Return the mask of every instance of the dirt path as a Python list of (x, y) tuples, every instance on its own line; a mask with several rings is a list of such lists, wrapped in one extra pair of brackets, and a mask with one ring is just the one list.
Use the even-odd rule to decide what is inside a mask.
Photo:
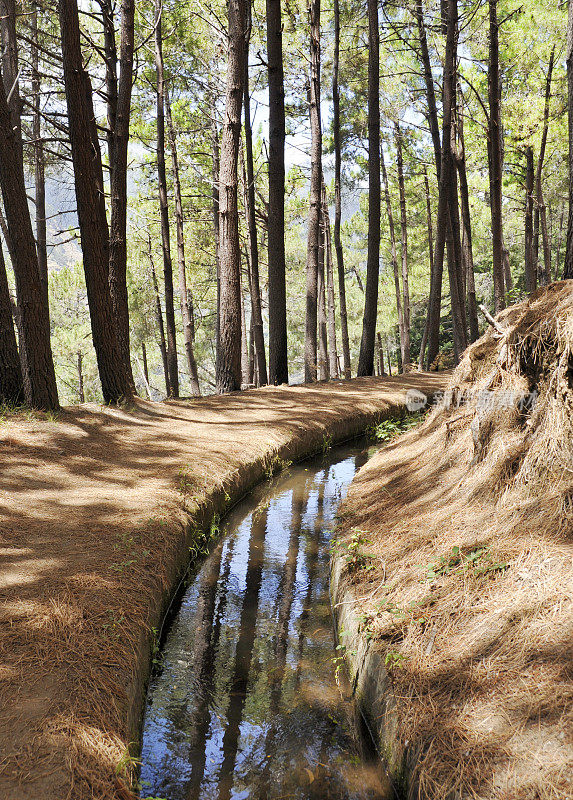
[(56, 420), (5, 418), (0, 425), (0, 558), (0, 797), (4, 800), (53, 800), (126, 797), (131, 765), (126, 746), (137, 737), (143, 690), (149, 663), (150, 629), (157, 628), (196, 534), (197, 521), (210, 519), (215, 511), (222, 510), (282, 460), (299, 458), (326, 443), (350, 436), (403, 402), (405, 388), (416, 387), (428, 392), (441, 387), (443, 379), (433, 374), (387, 379), (365, 379), (307, 387), (271, 388), (189, 402), (154, 403), (141, 401), (130, 411), (89, 406), (66, 410)]

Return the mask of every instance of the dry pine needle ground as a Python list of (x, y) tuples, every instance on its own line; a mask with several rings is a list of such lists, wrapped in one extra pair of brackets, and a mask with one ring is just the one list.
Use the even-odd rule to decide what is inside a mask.
[[(498, 326), (470, 347), (452, 376), (442, 407), (432, 411), (424, 425), (384, 448), (360, 472), (341, 511), (339, 536), (343, 546), (359, 542), (347, 573), (365, 632), (384, 651), (398, 702), (402, 745), (418, 754), (413, 782), (415, 796), (435, 800), (477, 798), (504, 800), (562, 800), (573, 797), (573, 289), (568, 281), (538, 291), (532, 298), (498, 315)], [(537, 402), (518, 402), (533, 395)]]

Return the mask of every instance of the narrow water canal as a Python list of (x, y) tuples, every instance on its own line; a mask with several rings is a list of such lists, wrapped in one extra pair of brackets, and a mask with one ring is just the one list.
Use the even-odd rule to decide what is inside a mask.
[(239, 800), (294, 799), (371, 800), (390, 797), (374, 758), (358, 734), (350, 692), (342, 677), (337, 675), (329, 595), (329, 542), (336, 511), (355, 473), (369, 457), (362, 444), (338, 447), (325, 456), (293, 467), (270, 484), (261, 485), (226, 518), (220, 542), (204, 562), (186, 593), (166, 638), (162, 671), (150, 683), (144, 728), (141, 773), (142, 797), (159, 797), (168, 800)]

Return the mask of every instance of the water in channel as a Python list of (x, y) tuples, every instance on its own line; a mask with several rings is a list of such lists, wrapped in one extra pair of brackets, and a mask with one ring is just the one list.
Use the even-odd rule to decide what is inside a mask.
[(330, 537), (336, 511), (355, 473), (368, 457), (368, 450), (356, 443), (331, 450), (327, 455), (292, 467), (271, 483), (261, 485), (225, 518), (221, 539), (199, 568), (169, 629), (164, 646), (162, 670), (150, 683), (143, 738), (140, 796), (182, 800), (311, 800), (385, 800), (392, 795), (366, 741), (359, 734), (350, 690), (337, 666), (328, 589)]

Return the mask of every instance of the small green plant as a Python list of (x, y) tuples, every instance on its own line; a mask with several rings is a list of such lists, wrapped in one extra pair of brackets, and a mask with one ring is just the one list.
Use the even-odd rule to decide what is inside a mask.
[(374, 556), (363, 551), (363, 546), (370, 543), (364, 536), (364, 532), (358, 529), (353, 529), (348, 539), (341, 542), (336, 542), (333, 546), (333, 550), (343, 553), (346, 565), (349, 571), (353, 572), (361, 569), (368, 570), (374, 569)]
[(327, 433), (323, 434), (322, 451), (324, 453), (326, 453), (331, 449), (333, 441), (333, 436), (330, 434), (325, 434)]
[(130, 754), (130, 747), (137, 746), (132, 741), (124, 751), (117, 764), (115, 770), (117, 775), (126, 777), (132, 771), (130, 770), (137, 768), (141, 763), (142, 760)]
[[(335, 668), (334, 675), (336, 683), (340, 690), (340, 680), (341, 672), (344, 667), (346, 656), (349, 655), (356, 656), (357, 654), (356, 650), (349, 651), (345, 644), (337, 644), (335, 650), (337, 651), (337, 655), (333, 656), (332, 661)], [(343, 631), (341, 631), (341, 635), (343, 635)]]
[(115, 612), (111, 609), (107, 609), (108, 620), (103, 625), (104, 636), (109, 639), (119, 639), (123, 633), (122, 626), (126, 621), (126, 619), (123, 612)]
[(420, 613), (421, 609), (426, 603), (428, 599), (424, 599), (419, 601), (412, 601), (405, 607), (401, 607), (390, 601), (384, 600), (378, 603), (377, 606), (380, 612), (385, 612), (389, 614), (397, 620), (403, 620), (407, 619), (413, 622), (419, 623), (423, 625), (427, 622), (427, 617)]
[(385, 655), (385, 665), (388, 669), (397, 668), (401, 666), (406, 659), (406, 656), (396, 651), (388, 651)]
[(478, 577), (503, 572), (509, 567), (509, 562), (496, 562), (487, 547), (476, 548), (465, 555), (458, 546), (454, 546), (445, 556), (439, 556), (427, 566), (419, 565), (425, 572), (426, 580), (433, 580), (438, 577), (452, 574), (459, 575), (470, 573)]
[(272, 479), (274, 475), (286, 469), (292, 465), (292, 461), (283, 459), (277, 454), (267, 457), (266, 466), (264, 473), (268, 480)]
[(419, 413), (415, 413), (396, 418), (390, 418), (383, 420), (376, 425), (372, 432), (373, 437), (379, 442), (386, 442), (395, 438), (410, 429), (416, 426), (421, 422), (423, 417)]
[(117, 540), (113, 545), (114, 550), (124, 551), (126, 556), (123, 560), (111, 564), (110, 567), (113, 571), (122, 573), (135, 564), (146, 559), (150, 554), (150, 550), (141, 548), (141, 533), (136, 531), (121, 532), (117, 536)]

